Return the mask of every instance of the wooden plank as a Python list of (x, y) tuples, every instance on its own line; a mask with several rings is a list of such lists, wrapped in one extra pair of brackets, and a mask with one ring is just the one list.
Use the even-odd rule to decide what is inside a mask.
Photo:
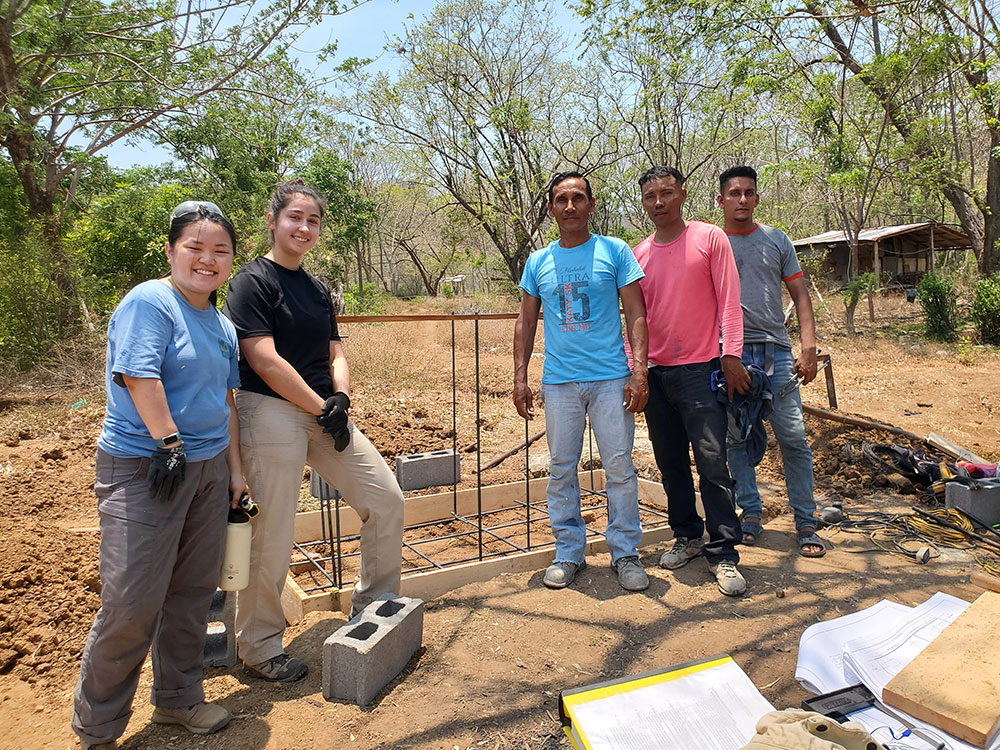
[[(454, 589), (470, 583), (487, 581), (501, 574), (545, 569), (551, 562), (555, 553), (552, 545), (540, 549), (508, 556), (463, 564), (432, 571), (424, 571), (404, 576), (401, 582), (401, 595), (427, 600), (438, 597)], [(325, 597), (329, 605), (324, 607), (320, 595), (308, 594), (303, 596), (309, 607), (305, 611), (327, 610), (349, 612), (352, 588), (346, 587), (340, 591), (339, 601)], [(644, 531), (639, 547), (651, 546), (672, 538), (672, 532), (667, 526)], [(586, 554), (598, 554), (607, 551), (607, 543), (602, 537), (587, 543)]]
[[(281, 596), (281, 603), (286, 622), (293, 625), (301, 621), (306, 613), (316, 611), (329, 611), (337, 609), (341, 598), (340, 591), (336, 589), (312, 593), (306, 593), (293, 578), (290, 573), (286, 578), (285, 584)], [(348, 610), (350, 605), (348, 596)]]
[(883, 690), (883, 701), (960, 739), (982, 748), (986, 747), (1000, 731), (1000, 653), (995, 646), (1000, 640), (1000, 593), (985, 592), (892, 679)]
[[(451, 491), (407, 498), (404, 507), (404, 525), (410, 525), (450, 518), (455, 506), (455, 495)], [(482, 510), (487, 511), (499, 509), (523, 500), (525, 492), (525, 481), (482, 487)], [(310, 511), (296, 514), (294, 536), (297, 543), (312, 542), (322, 538), (321, 511)], [(357, 535), (360, 531), (361, 523), (357, 513), (348, 506), (340, 506), (340, 533), (342, 537)], [(477, 489), (458, 490), (457, 505), (459, 514), (465, 515), (476, 514), (478, 510)], [(591, 484), (589, 471), (579, 473), (580, 488), (599, 490), (604, 488), (604, 470), (595, 470), (593, 486)], [(544, 500), (548, 477), (530, 480), (530, 493), (532, 502)]]
[(980, 464), (991, 464), (992, 462), (986, 460), (942, 436), (935, 433), (930, 433), (926, 439), (927, 443), (950, 456), (954, 458)]
[(977, 569), (970, 575), (970, 582), (988, 591), (1000, 592), (1000, 576), (991, 574), (983, 570)]

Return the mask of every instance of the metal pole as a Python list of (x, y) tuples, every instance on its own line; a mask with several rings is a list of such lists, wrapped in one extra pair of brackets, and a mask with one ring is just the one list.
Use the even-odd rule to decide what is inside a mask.
[[(452, 420), (453, 454), (453, 465), (457, 463), (457, 381), (456, 356), (455, 320), (451, 319), (451, 343), (452, 365), (452, 405), (453, 409)], [(458, 475), (456, 471), (453, 480), (453, 513), (457, 515), (457, 491)]]
[(475, 339), (475, 375), (476, 397), (476, 451), (477, 473), (477, 512), (478, 534), (478, 559), (483, 560), (482, 500), (481, 457), (480, 394), (480, 350), (479, 321), (477, 317), (474, 323)]
[(526, 519), (526, 545), (529, 551), (531, 549), (530, 530), (530, 524), (531, 520), (530, 513), (531, 508), (530, 495), (530, 475), (529, 452), (530, 447), (528, 442), (529, 422), (525, 418), (525, 483), (526, 495), (525, 499)]

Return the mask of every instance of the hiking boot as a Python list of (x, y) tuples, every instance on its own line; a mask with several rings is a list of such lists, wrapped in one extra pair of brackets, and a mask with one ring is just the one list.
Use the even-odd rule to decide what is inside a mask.
[(728, 596), (738, 596), (742, 594), (746, 591), (746, 583), (745, 579), (738, 569), (736, 563), (729, 561), (723, 561), (715, 565), (710, 565), (710, 570), (717, 580), (719, 590), (724, 594)]
[(660, 557), (659, 566), (668, 569), (676, 569), (685, 565), (692, 559), (700, 555), (703, 547), (703, 542), (701, 538), (695, 539), (691, 539), (684, 537), (675, 537), (673, 546)]
[(298, 681), (305, 677), (308, 672), (308, 666), (304, 661), (290, 656), (285, 652), (264, 662), (254, 665), (244, 664), (244, 670), (253, 676), (272, 682), (280, 682), (284, 683)]
[(617, 573), (619, 585), (624, 589), (628, 591), (641, 591), (647, 589), (649, 585), (649, 580), (637, 556), (626, 556), (615, 562), (613, 566)]
[(569, 586), (575, 578), (576, 574), (586, 568), (586, 562), (579, 563), (567, 562), (555, 562), (546, 569), (543, 579), (543, 582), (546, 587), (554, 589), (560, 589)]
[(174, 724), (182, 726), (194, 734), (204, 735), (213, 733), (221, 729), (229, 723), (231, 715), (225, 708), (213, 703), (202, 702), (194, 706), (183, 708), (173, 708), (155, 707), (152, 716), (152, 721), (159, 724)]

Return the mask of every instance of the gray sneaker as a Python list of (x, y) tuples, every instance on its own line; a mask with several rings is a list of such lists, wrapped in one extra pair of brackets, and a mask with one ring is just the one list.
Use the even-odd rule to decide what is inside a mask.
[(544, 585), (549, 588), (558, 589), (564, 588), (570, 585), (575, 578), (576, 574), (586, 568), (586, 561), (579, 564), (568, 562), (555, 562), (546, 569), (543, 579)]
[(668, 569), (676, 569), (685, 565), (692, 559), (700, 555), (703, 547), (703, 542), (701, 538), (695, 539), (691, 539), (684, 537), (675, 537), (673, 546), (660, 557), (659, 566)]
[(285, 652), (264, 662), (255, 665), (245, 664), (244, 669), (247, 673), (270, 682), (295, 682), (305, 677), (308, 672), (308, 666), (304, 661), (290, 656)]
[(728, 596), (738, 596), (744, 593), (747, 587), (745, 579), (738, 569), (736, 563), (729, 561), (723, 561), (715, 565), (710, 565), (710, 570), (717, 580), (719, 590), (724, 594)]
[(647, 589), (649, 585), (649, 580), (637, 556), (627, 556), (616, 561), (613, 567), (617, 572), (619, 585), (624, 589), (628, 591), (641, 591)]

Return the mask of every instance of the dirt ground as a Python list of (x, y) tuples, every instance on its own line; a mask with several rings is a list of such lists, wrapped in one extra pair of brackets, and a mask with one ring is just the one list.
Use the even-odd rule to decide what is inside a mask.
[[(235, 715), (229, 728), (206, 738), (149, 723), (151, 668), (146, 664), (123, 748), (143, 748), (444, 748), (557, 748), (565, 743), (557, 721), (559, 690), (728, 651), (776, 707), (796, 706), (807, 695), (793, 679), (798, 639), (808, 624), (866, 607), (886, 597), (912, 606), (939, 589), (972, 600), (979, 591), (967, 581), (975, 565), (968, 553), (949, 550), (926, 567), (902, 557), (872, 551), (862, 538), (834, 533), (827, 557), (811, 561), (796, 555), (777, 449), (771, 449), (760, 469), (767, 524), (758, 546), (740, 550), (749, 593), (735, 600), (721, 596), (701, 559), (676, 572), (655, 568), (661, 547), (640, 551), (653, 585), (644, 593), (624, 593), (616, 584), (606, 555), (597, 555), (572, 588), (554, 593), (541, 585), (541, 571), (500, 576), (492, 581), (465, 586), (427, 604), (422, 649), (370, 708), (322, 699), (321, 642), (344, 622), (341, 614), (313, 613), (287, 631), (286, 648), (312, 665), (308, 678), (290, 686), (249, 681), (238, 669), (209, 669), (205, 690)], [(0, 391), (0, 728), (0, 748), (73, 748), (69, 721), (80, 652), (99, 602), (98, 521), (92, 488), (94, 447), (104, 407), (97, 365), (68, 384), (56, 375), (19, 383)], [(859, 310), (859, 337), (841, 335), (842, 305), (836, 300), (819, 307), (821, 348), (832, 355), (840, 410), (924, 434), (936, 432), (994, 462), (1000, 457), (1000, 395), (995, 374), (1000, 357), (995, 349), (930, 342), (919, 336), (919, 307), (891, 298), (879, 301), (875, 325)], [(346, 325), (354, 382), (353, 417), (386, 457), (452, 446), (451, 328), (448, 323)], [(524, 439), (524, 425), (509, 402), (511, 321), (489, 321), (479, 326), (479, 407), (476, 403), (476, 333), (471, 323), (456, 324), (455, 440), (463, 456), (463, 487), (475, 486), (477, 424), (482, 464)], [(901, 492), (875, 467), (846, 460), (847, 441), (891, 442), (891, 435), (808, 418), (820, 505), (842, 498), (848, 511), (907, 508), (918, 496)], [(524, 479), (523, 452), (482, 474), (486, 484)], [(658, 480), (640, 419), (635, 458), (640, 475)], [(822, 377), (802, 390), (805, 402), (826, 408)], [(544, 439), (530, 449), (532, 475), (544, 474)], [(537, 384), (541, 358), (535, 358), (531, 378)]]

